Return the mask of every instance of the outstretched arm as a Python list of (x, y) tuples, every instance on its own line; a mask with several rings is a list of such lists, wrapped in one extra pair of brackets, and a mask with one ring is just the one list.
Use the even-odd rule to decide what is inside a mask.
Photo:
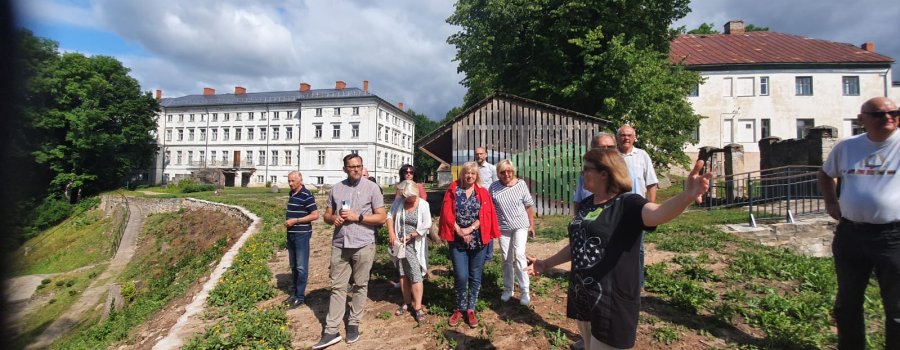
[(705, 162), (702, 160), (697, 160), (693, 169), (686, 180), (686, 187), (683, 192), (661, 204), (647, 203), (642, 210), (642, 217), (645, 226), (652, 227), (660, 225), (672, 220), (684, 211), (693, 202), (702, 203), (702, 194), (708, 190), (712, 173), (700, 174)]
[(549, 269), (565, 262), (571, 261), (571, 256), (570, 245), (567, 244), (565, 247), (549, 258), (543, 260), (537, 259), (532, 256), (528, 256), (527, 259), (530, 264), (524, 271), (530, 275), (537, 275)]

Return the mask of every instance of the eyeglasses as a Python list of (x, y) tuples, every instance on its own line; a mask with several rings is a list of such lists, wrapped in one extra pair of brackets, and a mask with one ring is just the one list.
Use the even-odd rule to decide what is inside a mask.
[(614, 149), (617, 147), (614, 145), (600, 145), (594, 148), (601, 149)]
[(506, 173), (512, 174), (516, 173), (512, 170), (502, 170), (504, 171), (499, 171), (499, 173), (504, 174), (508, 174)]
[(345, 168), (350, 169), (361, 169), (362, 167), (362, 165), (354, 165), (352, 166), (345, 166)]
[(894, 111), (885, 111), (865, 112), (861, 113), (863, 114), (867, 114), (873, 117), (878, 118), (883, 118), (887, 116), (894, 117), (894, 118), (899, 117), (900, 117), (900, 111), (896, 110)]

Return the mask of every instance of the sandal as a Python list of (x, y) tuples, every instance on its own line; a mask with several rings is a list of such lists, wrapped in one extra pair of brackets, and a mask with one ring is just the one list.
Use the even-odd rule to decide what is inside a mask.
[(413, 310), (413, 316), (416, 322), (420, 323), (426, 319), (426, 314), (424, 310), (425, 309), (419, 309), (417, 310)]
[(402, 316), (406, 313), (408, 309), (412, 309), (405, 305), (401, 305), (395, 312), (394, 315), (397, 316)]

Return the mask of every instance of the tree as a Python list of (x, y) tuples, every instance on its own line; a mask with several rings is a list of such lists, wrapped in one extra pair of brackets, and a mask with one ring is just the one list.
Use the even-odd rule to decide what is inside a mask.
[(714, 23), (705, 23), (705, 22), (697, 26), (699, 27), (692, 30), (686, 32), (689, 34), (702, 35), (707, 34), (720, 34), (719, 30), (713, 29), (715, 28)]
[(765, 32), (769, 31), (769, 27), (756, 26), (753, 24), (749, 24), (745, 26), (745, 32)]
[[(423, 182), (431, 175), (436, 175), (436, 171), (439, 165), (437, 161), (417, 148), (415, 148), (413, 160), (415, 165), (415, 177)], [(436, 129), (440, 124), (431, 120), (424, 114), (418, 113), (411, 109), (409, 109), (405, 112), (415, 120), (415, 132), (414, 139), (418, 140)]]
[(34, 137), (30, 145), (35, 161), (49, 169), (51, 176), (49, 187), (50, 193), (59, 193), (59, 189), (83, 190), (88, 194), (119, 187), (123, 178), (135, 171), (149, 167), (157, 149), (153, 133), (156, 128), (156, 114), (159, 105), (149, 92), (141, 93), (139, 83), (128, 75), (129, 70), (116, 59), (106, 56), (85, 56), (79, 53), (57, 54), (55, 42), (35, 37), (28, 31), (21, 33), (26, 53), (23, 64), (34, 75), (26, 77), (26, 100), (24, 108), (28, 130)]
[(627, 122), (634, 124), (640, 133), (639, 146), (647, 149), (657, 166), (664, 168), (673, 163), (686, 164), (687, 159), (682, 150), (699, 124), (699, 118), (685, 99), (691, 88), (700, 82), (700, 76), (668, 61), (669, 42), (679, 33), (669, 28), (671, 23), (688, 13), (687, 0), (643, 0), (621, 1), (585, 0), (460, 0), (448, 22), (463, 28), (447, 41), (457, 47), (458, 70), (466, 75), (462, 82), (468, 89), (464, 102), (466, 108), (497, 90), (514, 94), (611, 120), (617, 125)]

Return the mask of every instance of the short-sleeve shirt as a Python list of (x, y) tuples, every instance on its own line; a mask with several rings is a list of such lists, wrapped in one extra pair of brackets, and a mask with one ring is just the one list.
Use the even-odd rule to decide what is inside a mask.
[(490, 185), (489, 190), (497, 212), (499, 228), (505, 230), (526, 229), (530, 227), (530, 223), (526, 208), (534, 206), (534, 200), (525, 181), (518, 179), (515, 185), (509, 186), (504, 185), (501, 181), (496, 181)]
[(481, 181), (480, 185), (485, 188), (488, 188), (493, 182), (499, 180), (496, 171), (496, 167), (492, 164), (486, 161), (481, 165), (479, 165), (479, 176)]
[(573, 203), (580, 203), (586, 198), (592, 195), (592, 193), (584, 188), (583, 183), (583, 176), (579, 176), (574, 194), (573, 195)]
[[(286, 219), (296, 219), (305, 217), (317, 210), (317, 206), (314, 197), (311, 193), (305, 186), (301, 186), (300, 190), (295, 193), (291, 193), (290, 192), (286, 210)], [(298, 223), (288, 228), (287, 231), (290, 234), (307, 234), (312, 232), (312, 227), (311, 223)]]
[(640, 305), (639, 295), (640, 279), (639, 243), (642, 230), (654, 230), (644, 226), (641, 211), (647, 200), (643, 197), (629, 193), (622, 194), (600, 205), (594, 204), (592, 195), (580, 203), (579, 211), (568, 227), (572, 262), (567, 299), (567, 317), (578, 320), (591, 322), (591, 333), (597, 339), (616, 348), (630, 348), (634, 345)]
[(646, 198), (647, 186), (658, 184), (658, 179), (654, 169), (652, 161), (647, 152), (634, 146), (629, 154), (620, 153), (625, 161), (630, 175), (632, 179), (632, 192), (640, 195)]
[[(482, 206), (473, 190), (472, 196), (466, 197), (465, 189), (461, 186), (456, 187), (456, 200), (455, 205), (456, 213), (456, 224), (461, 228), (466, 228), (470, 226), (477, 220), (479, 220), (479, 214)], [(456, 239), (452, 242), (451, 247), (473, 250), (481, 249), (483, 245), (481, 238), (480, 228), (475, 230), (471, 233), (472, 238), (467, 246), (463, 239)]]
[[(370, 180), (363, 178), (354, 184), (346, 179), (334, 185), (329, 196), (327, 207), (333, 209), (334, 215), (338, 215), (345, 200), (349, 204), (351, 211), (364, 215), (372, 215), (375, 209), (384, 208), (384, 199), (379, 186)], [(360, 248), (375, 243), (375, 226), (363, 224), (356, 222), (346, 222), (339, 227), (335, 227), (332, 242), (332, 246), (340, 248)]]
[(896, 131), (883, 142), (872, 142), (865, 133), (848, 138), (835, 145), (822, 168), (829, 177), (842, 179), (839, 203), (842, 216), (852, 221), (875, 224), (881, 224), (900, 221), (900, 161), (900, 132)]

